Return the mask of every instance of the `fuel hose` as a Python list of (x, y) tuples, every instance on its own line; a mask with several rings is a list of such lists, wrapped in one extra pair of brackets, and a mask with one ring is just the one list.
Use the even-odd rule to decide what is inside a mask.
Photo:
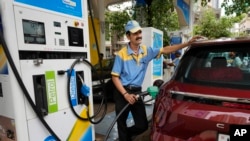
[[(91, 70), (96, 71), (92, 65), (89, 61), (83, 58), (79, 58), (75, 60), (71, 66), (69, 70), (68, 81), (67, 85), (68, 99), (70, 104), (70, 108), (74, 115), (79, 119), (85, 121), (89, 121), (93, 124), (97, 124), (101, 122), (104, 117), (105, 117), (107, 109), (106, 98), (102, 99), (101, 105), (98, 108), (97, 112), (92, 116), (90, 116), (89, 106), (88, 104), (86, 105), (87, 109), (86, 112), (87, 110), (87, 117), (81, 117), (74, 109), (73, 105), (71, 101), (70, 88), (70, 77), (73, 72), (75, 65), (81, 63), (85, 63), (91, 67)], [(98, 116), (100, 112), (103, 107), (102, 108), (104, 102), (104, 110), (100, 118), (101, 119), (99, 119), (95, 121), (94, 118)]]
[[(124, 106), (124, 107), (117, 115), (113, 121), (108, 129), (108, 130), (105, 137), (104, 141), (107, 141), (108, 138), (116, 122), (121, 115), (130, 105), (130, 103), (128, 103), (128, 104)], [(148, 95), (149, 94), (146, 90), (145, 92), (140, 93), (136, 96), (140, 96), (139, 97), (144, 95)], [(146, 103), (155, 99), (152, 99), (154, 98), (150, 99), (146, 101), (143, 102)]]

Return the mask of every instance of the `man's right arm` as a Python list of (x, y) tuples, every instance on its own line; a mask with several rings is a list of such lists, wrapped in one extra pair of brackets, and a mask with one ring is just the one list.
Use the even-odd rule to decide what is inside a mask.
[(121, 82), (119, 78), (119, 76), (116, 76), (112, 75), (112, 79), (113, 83), (117, 89), (121, 94), (125, 95), (127, 91), (126, 91)]
[(133, 104), (138, 100), (138, 97), (134, 94), (129, 94), (123, 86), (120, 80), (119, 76), (116, 76), (112, 75), (112, 80), (115, 86), (118, 90), (123, 96), (126, 100), (127, 101), (132, 105)]

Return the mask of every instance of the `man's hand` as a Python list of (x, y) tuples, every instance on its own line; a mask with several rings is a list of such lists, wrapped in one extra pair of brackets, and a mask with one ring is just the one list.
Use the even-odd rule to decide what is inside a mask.
[(189, 40), (188, 43), (189, 45), (198, 40), (203, 39), (207, 39), (205, 37), (197, 35), (198, 36), (191, 37), (193, 38)]
[(127, 94), (125, 95), (124, 96), (125, 100), (126, 98), (126, 102), (127, 100), (129, 104), (130, 103), (132, 106), (136, 101), (137, 103), (138, 97), (138, 96), (134, 94)]
[(169, 63), (166, 65), (170, 66), (174, 66), (175, 68), (175, 64), (172, 62), (173, 63)]

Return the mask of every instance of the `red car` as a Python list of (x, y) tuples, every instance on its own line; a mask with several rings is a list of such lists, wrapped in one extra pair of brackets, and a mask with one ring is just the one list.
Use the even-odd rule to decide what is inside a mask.
[(194, 43), (187, 49), (178, 66), (175, 73), (169, 81), (164, 83), (161, 87), (159, 93), (156, 98), (154, 108), (152, 120), (151, 139), (153, 141), (230, 141), (230, 131), (233, 125), (246, 125), (250, 124), (250, 38), (236, 38), (234, 39), (224, 39), (200, 41)]

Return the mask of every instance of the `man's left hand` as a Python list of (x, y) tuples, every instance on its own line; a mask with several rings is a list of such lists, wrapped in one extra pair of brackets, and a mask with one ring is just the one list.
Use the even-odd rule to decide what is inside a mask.
[(205, 39), (207, 39), (203, 36), (197, 35), (193, 37), (192, 38), (192, 39), (188, 41), (188, 44), (190, 44), (198, 40)]

